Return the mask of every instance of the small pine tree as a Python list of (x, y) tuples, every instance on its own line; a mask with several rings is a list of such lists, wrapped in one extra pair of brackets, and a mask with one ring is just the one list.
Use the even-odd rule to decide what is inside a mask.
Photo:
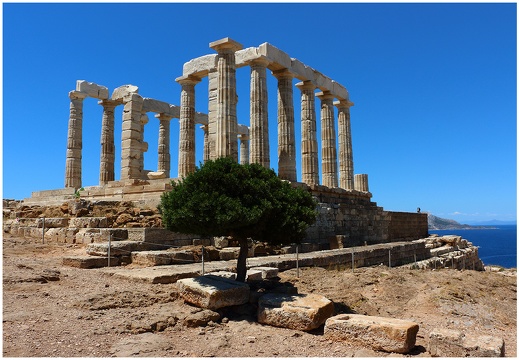
[(164, 226), (171, 231), (204, 236), (230, 236), (238, 241), (240, 248), (237, 266), (237, 280), (244, 282), (246, 275), (246, 262), (249, 238), (275, 245), (298, 243), (303, 239), (307, 228), (316, 221), (316, 204), (309, 192), (292, 187), (289, 183), (278, 178), (274, 171), (257, 164), (241, 165), (229, 158), (221, 158), (216, 160), (206, 162), (180, 181), (172, 181), (172, 190), (163, 194), (159, 208)]

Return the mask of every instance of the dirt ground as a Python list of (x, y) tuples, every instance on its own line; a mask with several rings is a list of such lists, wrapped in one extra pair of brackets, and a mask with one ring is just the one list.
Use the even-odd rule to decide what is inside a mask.
[[(254, 316), (244, 308), (230, 313), (224, 313), (217, 319), (204, 326), (197, 326), (197, 319), (207, 315), (200, 309), (187, 305), (179, 298), (175, 284), (150, 284), (121, 279), (107, 275), (98, 269), (88, 270), (61, 266), (61, 258), (65, 255), (85, 255), (83, 245), (39, 244), (32, 240), (15, 238), (5, 234), (3, 240), (3, 357), (329, 357), (371, 357), (402, 356), (356, 347), (345, 342), (332, 342), (324, 337), (322, 328), (310, 333), (262, 325), (255, 322)], [(323, 295), (332, 300), (338, 313), (350, 312), (411, 320), (419, 324), (416, 347), (407, 357), (428, 357), (428, 334), (435, 328), (455, 329), (471, 335), (489, 335), (504, 338), (507, 357), (517, 357), (517, 314), (516, 271), (486, 272), (444, 270), (411, 270), (379, 266), (359, 269), (352, 273), (351, 269), (302, 268), (297, 278), (296, 269), (280, 273), (280, 281), (293, 284), (300, 293), (315, 293)]]

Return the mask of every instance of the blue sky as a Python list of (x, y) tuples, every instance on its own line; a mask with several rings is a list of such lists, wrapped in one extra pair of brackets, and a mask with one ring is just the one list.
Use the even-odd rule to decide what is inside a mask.
[[(137, 85), (140, 95), (180, 105), (180, 86), (173, 80), (181, 75), (183, 64), (193, 58), (214, 53), (208, 43), (230, 36), (247, 48), (268, 42), (345, 86), (355, 106), (350, 109), (355, 173), (367, 173), (373, 201), (387, 210), (415, 212), (418, 207), (435, 215), (463, 222), (516, 219), (517, 199), (517, 57), (516, 4), (452, 3), (326, 3), (242, 3), (156, 3), (152, 4), (122, 3), (105, 4), (101, 3), (3, 3), (3, 151), (2, 198), (29, 198), (32, 191), (64, 188), (64, 181), (69, 103), (68, 92), (74, 89), (76, 80), (88, 80), (112, 89), (125, 84)], [(99, 174), (100, 134), (102, 109), (95, 99), (85, 99), (83, 134), (83, 186), (97, 185)], [(269, 75), (269, 119), (271, 135), (271, 166), (277, 169), (276, 80)], [(237, 70), (239, 96), (238, 123), (248, 124), (249, 68)], [(145, 169), (156, 170), (158, 122), (151, 116), (144, 135), (150, 147), (145, 156)], [(196, 111), (207, 112), (207, 78), (196, 87)], [(299, 135), (299, 90), (294, 88), (296, 131)], [(172, 150), (178, 145), (178, 122), (172, 121)], [(197, 131), (197, 163), (202, 157), (202, 141)], [(177, 155), (172, 152), (172, 175), (176, 177)], [(116, 178), (120, 173), (120, 152), (118, 148), (116, 155)], [(115, 116), (120, 125), (122, 110), (119, 106)], [(120, 131), (116, 131), (116, 147), (120, 147)], [(299, 179), (301, 160), (297, 159)]]

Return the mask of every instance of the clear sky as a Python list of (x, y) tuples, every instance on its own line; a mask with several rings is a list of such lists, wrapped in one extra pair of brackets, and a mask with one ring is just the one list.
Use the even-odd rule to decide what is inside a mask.
[[(515, 3), (486, 4), (482, 3), (326, 3), (243, 3), (152, 3), (86, 3), (3, 3), (3, 198), (20, 199), (30, 197), (32, 191), (64, 188), (67, 133), (70, 100), (67, 93), (75, 88), (76, 80), (88, 80), (112, 89), (125, 84), (137, 85), (141, 95), (180, 106), (180, 85), (173, 80), (182, 75), (182, 65), (191, 59), (214, 52), (209, 46), (210, 42), (226, 37), (236, 40), (246, 48), (268, 42), (345, 86), (355, 106), (350, 109), (355, 173), (368, 173), (372, 200), (386, 210), (415, 212), (418, 207), (435, 215), (463, 222), (516, 219), (517, 199), (517, 32), (516, 28), (517, 8)], [(83, 186), (98, 185), (102, 109), (94, 98), (85, 99), (83, 127)], [(249, 125), (249, 68), (238, 69), (238, 122)], [(271, 166), (277, 170), (276, 81), (269, 73), (269, 125), (271, 136)], [(145, 169), (156, 170), (158, 121), (151, 115), (144, 136), (150, 147), (145, 156)], [(196, 111), (207, 112), (207, 83), (207, 78), (196, 87)], [(120, 177), (120, 126), (122, 107), (118, 107), (116, 114), (116, 178)], [(299, 90), (294, 88), (296, 130), (299, 140)], [(178, 121), (172, 120), (172, 150), (178, 146)], [(201, 130), (197, 130), (197, 164), (202, 158)], [(177, 176), (177, 153), (172, 151), (172, 176)], [(297, 162), (299, 180), (301, 160), (299, 155)], [(295, 147), (300, 154), (300, 142)]]

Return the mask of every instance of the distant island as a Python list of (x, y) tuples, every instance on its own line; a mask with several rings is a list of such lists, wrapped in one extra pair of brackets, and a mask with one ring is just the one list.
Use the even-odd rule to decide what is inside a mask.
[(462, 224), (454, 220), (441, 218), (428, 213), (428, 230), (449, 230), (472, 229), (491, 229), (495, 227), (489, 226), (475, 226), (466, 224)]

